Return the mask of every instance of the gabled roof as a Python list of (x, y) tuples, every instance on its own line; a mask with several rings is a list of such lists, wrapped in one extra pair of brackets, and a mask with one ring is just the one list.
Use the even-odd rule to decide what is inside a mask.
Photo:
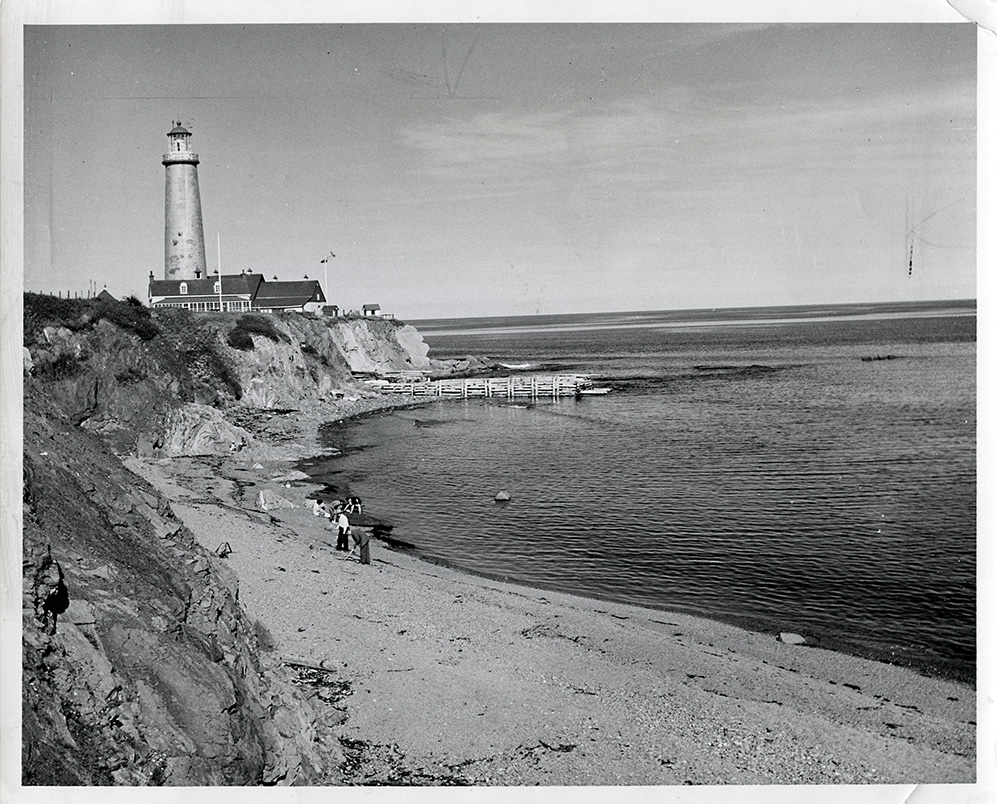
[[(301, 307), (310, 302), (324, 303), (326, 299), (320, 284), (317, 280), (267, 282), (262, 274), (254, 273), (240, 274), (221, 276), (221, 290), (224, 299), (233, 296), (248, 297), (254, 307), (273, 308), (286, 308)], [(218, 279), (217, 275), (204, 279), (149, 280), (149, 296), (161, 299), (183, 301), (192, 298), (207, 298), (219, 296), (215, 286)], [(186, 285), (186, 293), (180, 294), (181, 283)]]
[(366, 310), (375, 311), (381, 309), (379, 304), (366, 304), (363, 306), (363, 310), (368, 311)]
[(267, 307), (289, 307), (300, 306), (310, 302), (322, 302), (326, 301), (319, 282), (315, 280), (294, 281), (262, 282), (253, 300), (254, 306)]
[(255, 296), (259, 289), (260, 284), (265, 281), (265, 279), (262, 274), (256, 274), (248, 273), (243, 275), (253, 295)]
[[(157, 280), (150, 281), (148, 293), (152, 296), (180, 295), (180, 289), (181, 283), (186, 283), (188, 296), (201, 296), (218, 295), (214, 285), (218, 280), (217, 276), (203, 279)], [(235, 274), (221, 276), (222, 290), (224, 294), (253, 295), (262, 280), (261, 275), (251, 275)]]

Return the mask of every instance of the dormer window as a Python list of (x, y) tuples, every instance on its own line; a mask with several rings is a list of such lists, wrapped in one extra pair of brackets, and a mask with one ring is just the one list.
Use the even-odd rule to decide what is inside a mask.
[(188, 292), (188, 287), (186, 282), (181, 282), (180, 285), (179, 291), (181, 295), (186, 295)]
[(215, 281), (213, 291), (215, 293), (220, 293), (221, 287), (220, 281)]

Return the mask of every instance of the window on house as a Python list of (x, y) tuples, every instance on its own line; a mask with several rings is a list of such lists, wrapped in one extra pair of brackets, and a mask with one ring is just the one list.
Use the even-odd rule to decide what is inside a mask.
[(214, 284), (213, 292), (218, 293), (220, 292), (220, 282), (216, 281)]
[(181, 282), (180, 287), (180, 294), (185, 296), (188, 292), (188, 287), (186, 282)]

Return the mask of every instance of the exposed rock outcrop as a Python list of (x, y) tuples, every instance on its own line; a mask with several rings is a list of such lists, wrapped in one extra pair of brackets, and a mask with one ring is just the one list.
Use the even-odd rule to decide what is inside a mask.
[[(229, 430), (209, 409), (231, 410), (295, 409), (366, 392), (357, 385), (354, 374), (375, 374), (416, 369), (444, 373), (454, 367), (429, 360), (427, 346), (415, 328), (389, 319), (336, 319), (300, 314), (253, 316), (264, 325), (242, 332), (241, 348), (232, 347), (229, 336), (245, 317), (230, 315), (193, 315), (180, 309), (146, 313), (139, 330), (118, 326), (107, 319), (89, 320), (90, 312), (62, 323), (40, 298), (27, 294), (26, 307), (33, 326), (25, 329), (25, 374), (42, 382), (47, 393), (72, 423), (105, 437), (117, 453), (162, 451), (164, 455), (225, 453), (235, 444), (248, 444), (245, 431)], [(121, 305), (135, 319), (135, 306)]]
[(202, 550), (165, 502), (148, 485), (126, 470), (99, 440), (58, 417), (36, 389), (27, 388), (25, 408), (23, 611), (23, 783), (28, 784), (89, 785), (118, 784), (288, 784), (333, 781), (343, 754), (267, 650), (269, 635), (239, 607), (236, 579), (223, 560)]
[[(431, 364), (428, 355), (428, 349), (421, 336), (413, 327), (380, 320), (361, 319), (338, 321), (331, 327), (352, 372), (374, 374), (390, 371), (419, 370), (431, 370)], [(390, 331), (391, 337), (384, 337)]]
[(254, 438), (248, 431), (227, 421), (219, 410), (204, 405), (188, 404), (169, 413), (164, 423), (165, 434), (161, 449), (162, 453), (168, 456), (193, 455), (212, 455), (241, 450), (254, 445)]

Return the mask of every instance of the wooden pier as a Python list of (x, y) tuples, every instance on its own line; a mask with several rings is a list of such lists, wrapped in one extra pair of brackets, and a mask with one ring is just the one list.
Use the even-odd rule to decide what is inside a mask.
[(534, 399), (543, 397), (556, 398), (576, 395), (582, 389), (591, 385), (590, 377), (580, 375), (544, 375), (540, 376), (519, 376), (408, 381), (404, 380), (380, 383), (377, 389), (384, 393), (401, 394), (419, 398), (432, 397), (458, 399), (481, 398), (527, 398)]

